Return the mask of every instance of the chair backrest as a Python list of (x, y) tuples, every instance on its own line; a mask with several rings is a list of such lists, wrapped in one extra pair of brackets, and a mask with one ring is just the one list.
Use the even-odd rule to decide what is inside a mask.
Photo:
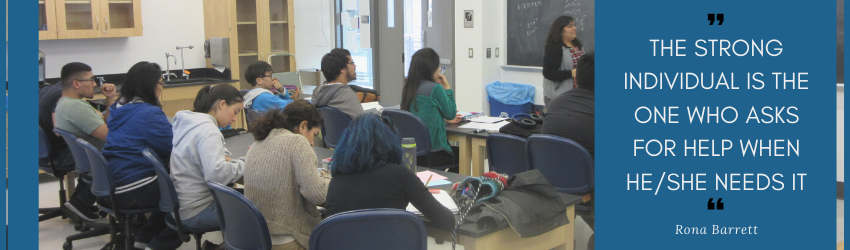
[(50, 143), (47, 138), (43, 129), (39, 126), (38, 130), (39, 150), (39, 154), (38, 152), (39, 159), (45, 158), (49, 157), (50, 149)]
[(65, 141), (69, 148), (75, 161), (76, 165), (76, 171), (80, 173), (86, 173), (90, 172), (90, 165), (89, 159), (86, 153), (82, 147), (77, 144), (76, 140), (78, 139), (76, 136), (69, 132), (62, 130), (58, 128), (54, 128), (54, 132), (58, 133)]
[(173, 181), (171, 179), (169, 174), (164, 167), (161, 160), (153, 150), (147, 147), (143, 152), (144, 157), (151, 163), (156, 173), (160, 192), (160, 198), (159, 207), (162, 212), (171, 213), (174, 217), (174, 223), (177, 229), (179, 235), (183, 238), (186, 234), (182, 224), (181, 219), (177, 211), (179, 208), (179, 201)]
[(530, 170), (525, 151), (526, 143), (526, 139), (518, 136), (501, 133), (489, 135), (486, 140), (487, 156), (488, 154), (490, 170), (509, 175), (512, 175)]
[(354, 250), (365, 249), (427, 249), (427, 233), (424, 224), (420, 218), (407, 211), (398, 209), (363, 209), (336, 214), (327, 218), (318, 224), (310, 236), (309, 249), (333, 250), (338, 249)]
[(385, 109), (382, 113), (382, 115), (388, 117), (392, 121), (394, 126), (398, 129), (400, 138), (414, 138), (416, 142), (417, 154), (419, 156), (423, 156), (429, 153), (432, 147), (430, 133), (424, 122), (417, 116), (410, 112), (399, 109)]
[(271, 249), (271, 244), (270, 233), (264, 217), (254, 205), (246, 198), (241, 194), (233, 189), (214, 182), (206, 182), (211, 191), (217, 207), (217, 211), (219, 216), (221, 229), (227, 249), (254, 250), (261, 250)]
[[(92, 178), (91, 192), (97, 196), (102, 196), (113, 197), (115, 189), (115, 187), (112, 169), (108, 165), (105, 159), (99, 150), (84, 140), (78, 138), (73, 144), (78, 146), (83, 149), (87, 157), (89, 163), (91, 164), (90, 171)], [(114, 204), (110, 204), (111, 208), (115, 208)]]
[(250, 123), (255, 119), (261, 116), (262, 114), (262, 113), (255, 109), (251, 108), (246, 108), (245, 111), (246, 119), (250, 130)]
[(537, 134), (527, 138), (526, 149), (526, 153), (529, 167), (539, 170), (556, 190), (563, 193), (571, 193), (575, 194), (589, 192), (594, 186), (594, 162), (592, 158), (585, 148), (574, 141), (565, 138), (552, 135)]
[(352, 120), (348, 115), (337, 109), (329, 107), (319, 107), (318, 111), (324, 121), (321, 129), (324, 142), (327, 147), (331, 148), (335, 148), (339, 141), (344, 131)]

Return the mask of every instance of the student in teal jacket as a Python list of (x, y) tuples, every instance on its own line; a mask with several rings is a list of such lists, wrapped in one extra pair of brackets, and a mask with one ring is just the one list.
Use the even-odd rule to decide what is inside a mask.
[(461, 115), (457, 115), (457, 111), (454, 92), (445, 77), (439, 71), (439, 56), (432, 48), (423, 48), (412, 55), (407, 81), (404, 86), (402, 94), (401, 108), (414, 114), (424, 121), (431, 136), (432, 152), (424, 157), (420, 157), (416, 160), (426, 166), (442, 166), (457, 163), (457, 150), (448, 145), (445, 123), (459, 123)]

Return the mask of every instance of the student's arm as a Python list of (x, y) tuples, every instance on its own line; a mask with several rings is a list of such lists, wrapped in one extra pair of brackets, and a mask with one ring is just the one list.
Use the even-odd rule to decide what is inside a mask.
[(150, 148), (162, 159), (167, 162), (166, 159), (170, 159), (170, 155), (172, 150), (173, 144), (172, 145), (173, 136), (172, 125), (169, 123), (167, 118), (162, 110), (158, 110), (158, 112), (152, 112), (147, 118), (148, 123), (147, 134), (145, 139)]
[(203, 173), (206, 181), (212, 181), (224, 184), (233, 183), (242, 177), (245, 165), (245, 162), (238, 159), (224, 160), (227, 153), (224, 147), (223, 136), (219, 133), (210, 133), (199, 138), (196, 145), (201, 161)]
[(260, 95), (256, 97), (251, 107), (262, 112), (275, 108), (279, 108), (282, 109), (294, 100), (288, 99), (284, 99), (280, 96), (266, 93)]
[(411, 204), (421, 212), (430, 220), (435, 224), (437, 228), (450, 231), (454, 228), (456, 220), (450, 210), (437, 201), (424, 185), (418, 177), (409, 171), (405, 171), (403, 181), (407, 187), (406, 192)]
[(452, 120), (456, 118), (457, 111), (455, 99), (453, 90), (450, 89), (446, 90), (441, 86), (437, 85), (432, 91), (431, 97), (435, 99), (438, 104), (438, 108), (441, 117), (447, 120)]
[(569, 79), (573, 77), (572, 71), (566, 70), (559, 70), (563, 59), (563, 53), (562, 46), (550, 46), (546, 48), (544, 55), (543, 69), (542, 71), (544, 78), (557, 82), (562, 81)]
[(96, 129), (90, 134), (100, 140), (105, 142), (108, 132), (107, 124), (103, 123)]
[(106, 105), (107, 109), (104, 112), (102, 117), (104, 121), (105, 122), (106, 122), (110, 112), (109, 108), (113, 105), (117, 98), (118, 94), (116, 88), (113, 84), (108, 83), (104, 83), (101, 87), (101, 92), (106, 98)]
[(311, 205), (317, 205), (325, 203), (329, 180), (321, 177), (317, 172), (317, 158), (313, 149), (304, 137), (300, 136), (288, 142), (294, 147), (284, 150), (291, 156), (293, 167), (294, 178), (297, 184), (302, 197), (309, 201)]
[[(56, 128), (56, 115), (54, 111), (52, 114), (52, 117), (53, 127)], [(59, 137), (61, 137), (61, 135), (57, 133), (54, 132), (54, 134), (55, 134)]]

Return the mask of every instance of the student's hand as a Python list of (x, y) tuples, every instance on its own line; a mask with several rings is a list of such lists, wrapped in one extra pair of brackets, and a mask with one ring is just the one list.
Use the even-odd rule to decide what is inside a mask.
[(332, 177), (330, 173), (326, 171), (324, 171), (324, 170), (320, 172), (321, 177), (326, 178), (330, 178)]
[(451, 89), (450, 85), (444, 75), (440, 74), (439, 73), (437, 78), (435, 78), (436, 82), (442, 85), (445, 90)]
[(273, 87), (279, 91), (281, 91), (283, 88), (282, 84), (280, 84), (279, 80), (277, 78), (273, 78)]
[(573, 77), (577, 76), (576, 75), (576, 69), (572, 69), (571, 72)]
[(104, 83), (101, 87), (101, 91), (103, 95), (107, 97), (107, 99), (115, 99), (118, 95), (115, 85), (108, 83)]
[(456, 119), (450, 120), (446, 120), (446, 122), (452, 124), (459, 123), (461, 121), (462, 117), (462, 115), (458, 114), (457, 114), (455, 118)]
[(230, 157), (226, 155), (225, 156), (225, 160), (228, 162), (232, 161), (233, 159)]

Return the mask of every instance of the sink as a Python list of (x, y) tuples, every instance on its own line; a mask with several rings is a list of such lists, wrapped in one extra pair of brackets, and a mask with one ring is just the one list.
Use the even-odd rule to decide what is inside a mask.
[(216, 81), (220, 81), (223, 79), (211, 78), (196, 78), (192, 79), (173, 79), (169, 81), (164, 81), (164, 84), (168, 85), (170, 84), (174, 84), (195, 83), (207, 82)]

